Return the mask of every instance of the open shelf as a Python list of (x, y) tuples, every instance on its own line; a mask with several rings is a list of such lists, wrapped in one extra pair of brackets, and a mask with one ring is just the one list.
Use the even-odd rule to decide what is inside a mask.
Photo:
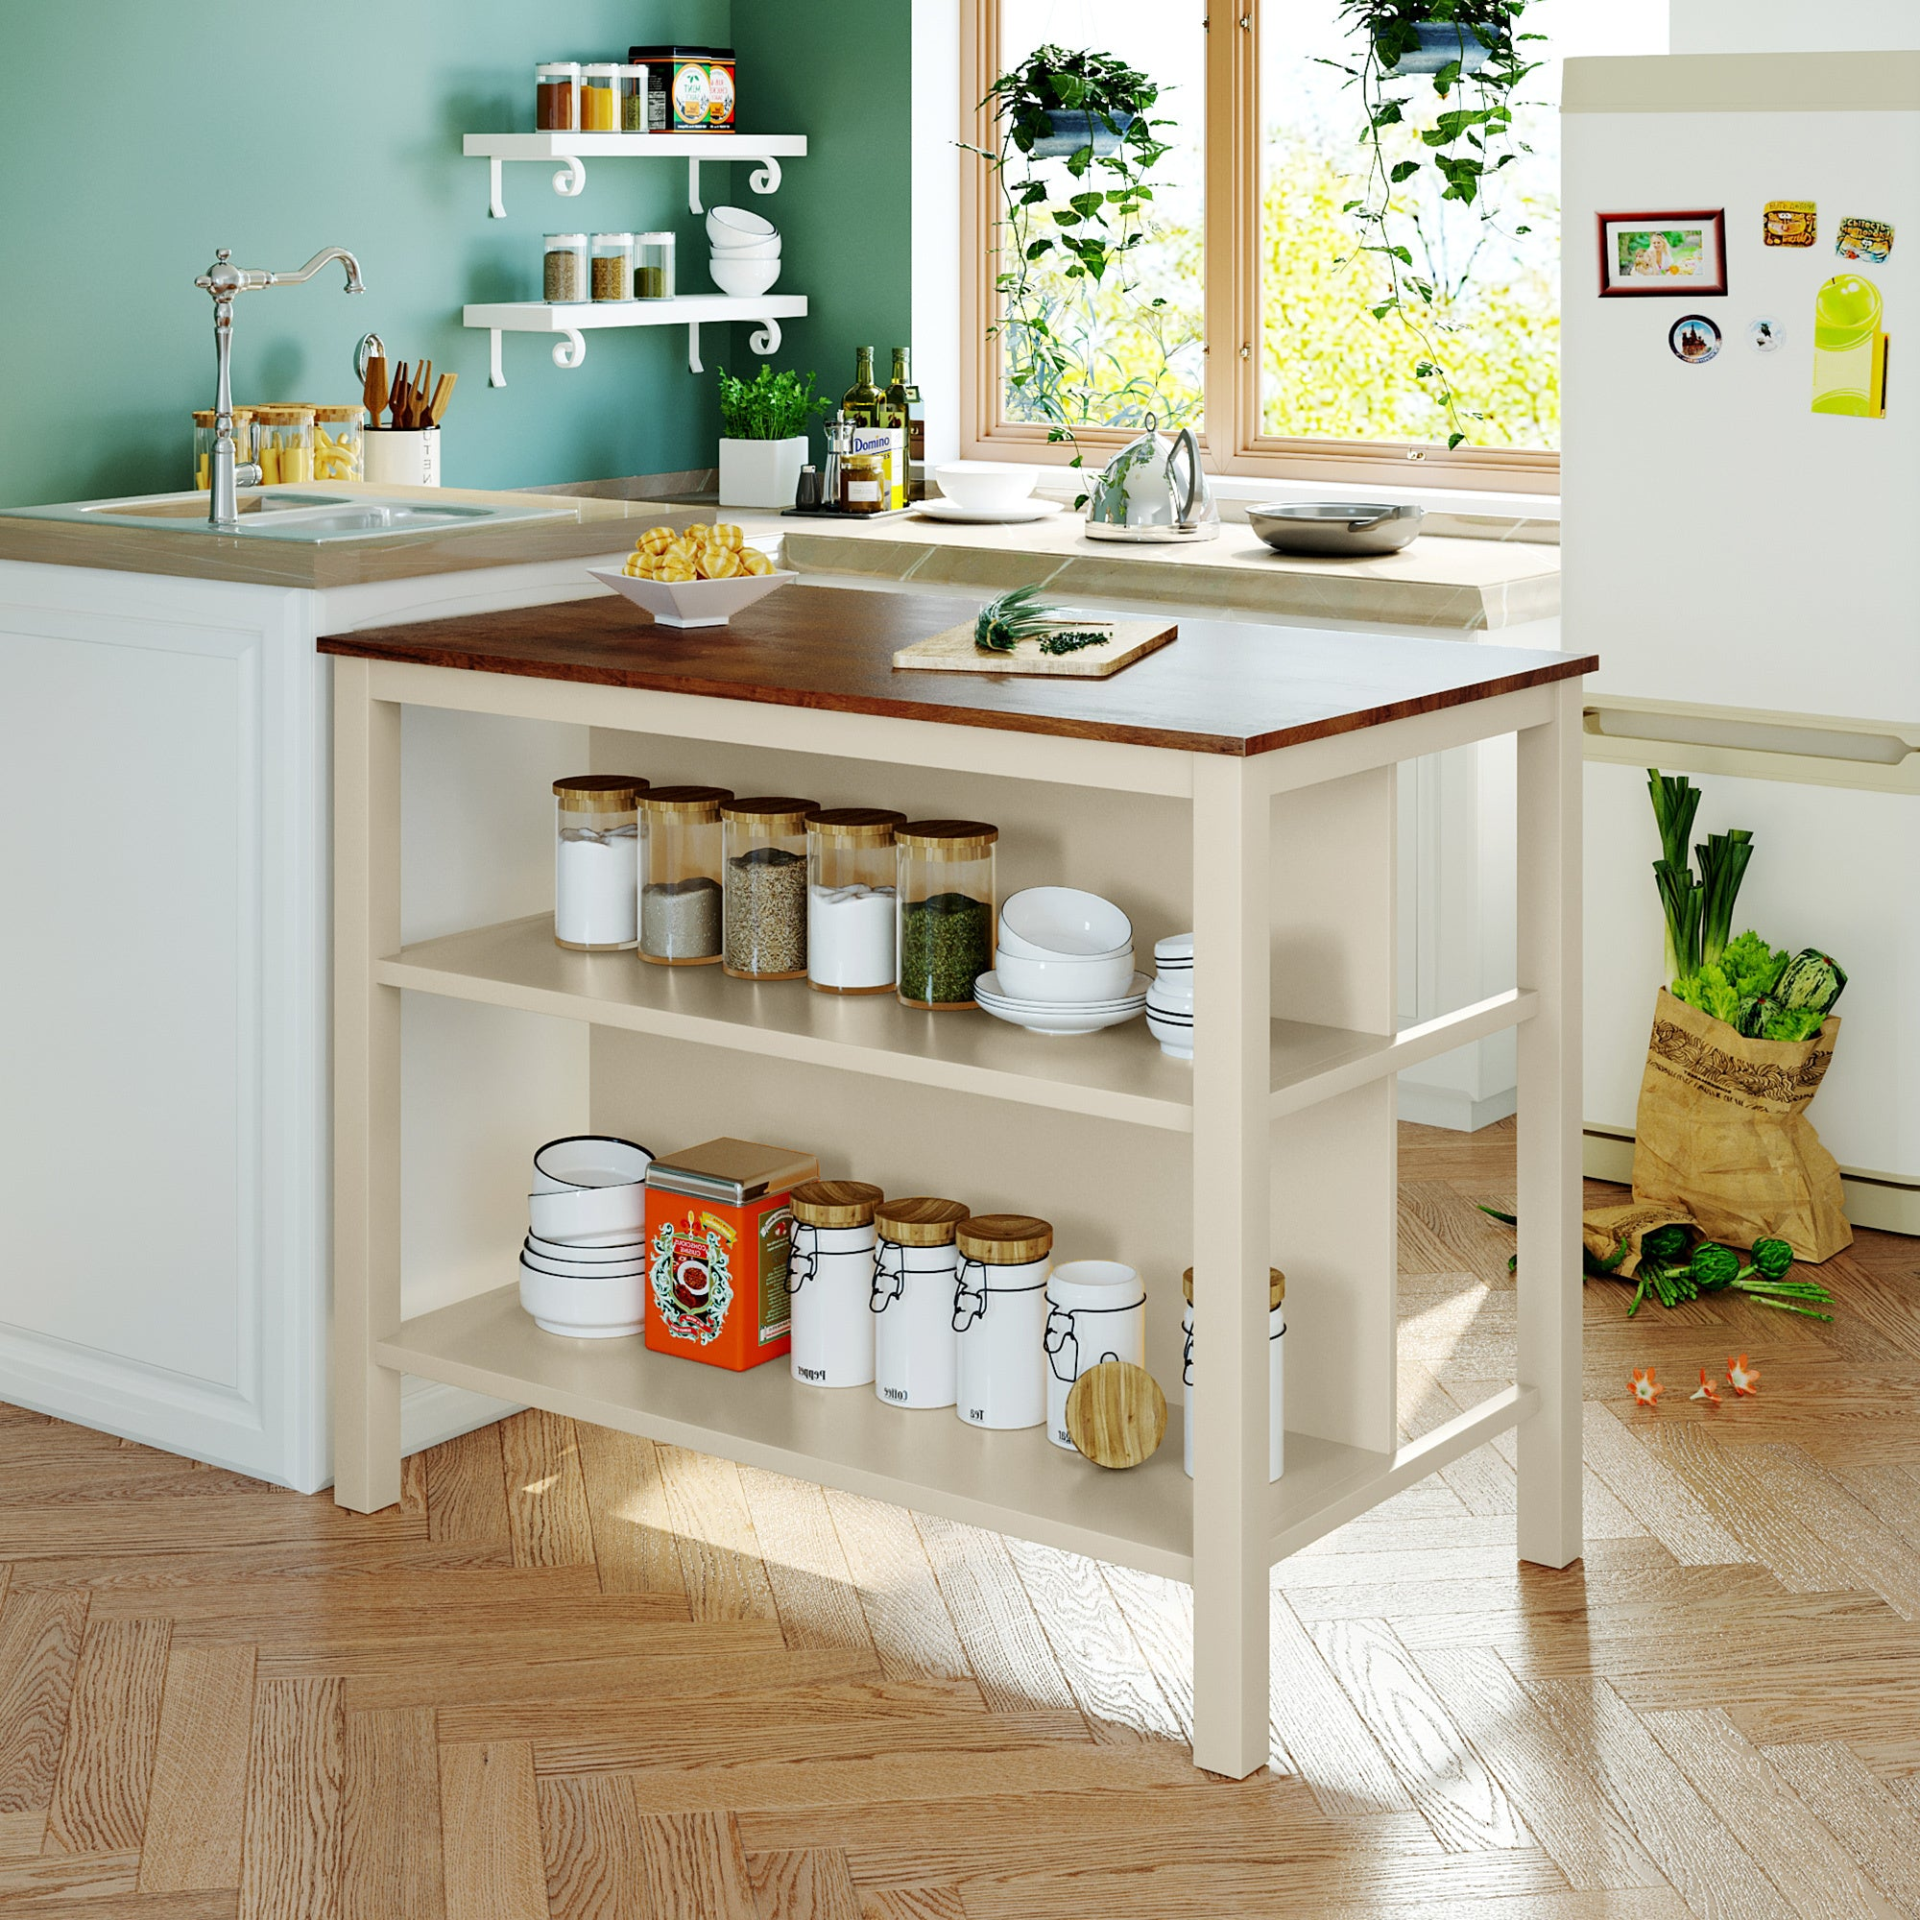
[(490, 386), (499, 387), (505, 383), (501, 344), (504, 331), (557, 335), (551, 354), (556, 365), (570, 370), (584, 363), (586, 331), (686, 325), (689, 331), (689, 371), (702, 373), (699, 334), (702, 324), (758, 323), (748, 342), (754, 355), (767, 356), (779, 350), (781, 319), (806, 316), (809, 303), (804, 295), (771, 293), (753, 298), (738, 298), (721, 294), (677, 296), (663, 299), (552, 303), (540, 301), (467, 304), (463, 309), (463, 326), (490, 331)]
[[(1192, 1131), (1193, 1069), (1161, 1053), (1142, 1020), (1090, 1036), (1039, 1036), (975, 1012), (926, 1013), (905, 1007), (892, 996), (839, 996), (814, 992), (803, 982), (756, 984), (728, 978), (719, 966), (669, 968), (649, 965), (632, 953), (584, 954), (555, 944), (550, 916), (542, 914), (412, 945), (376, 963), (375, 978), (384, 985), (654, 1034), (1178, 1132)], [(1293, 1112), (1530, 1017), (1534, 995), (1510, 993), (1392, 1037), (1281, 1019), (1272, 1023), (1271, 1066), (1274, 1117)]]
[(777, 190), (781, 182), (781, 159), (805, 157), (809, 146), (805, 135), (753, 135), (737, 133), (637, 133), (568, 131), (468, 134), (463, 139), (463, 154), (490, 160), (489, 212), (493, 218), (505, 218), (501, 168), (505, 161), (561, 162), (553, 180), (554, 191), (563, 197), (576, 197), (585, 187), (585, 159), (614, 157), (686, 159), (689, 170), (689, 211), (697, 216), (703, 213), (699, 181), (700, 162), (758, 162), (748, 181), (754, 192), (765, 195)]

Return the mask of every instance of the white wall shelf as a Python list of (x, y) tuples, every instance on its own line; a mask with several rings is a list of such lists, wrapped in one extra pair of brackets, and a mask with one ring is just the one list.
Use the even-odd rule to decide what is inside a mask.
[(508, 331), (558, 335), (551, 353), (556, 366), (571, 369), (581, 365), (586, 353), (585, 332), (601, 329), (670, 326), (687, 326), (689, 372), (704, 372), (699, 350), (702, 325), (740, 322), (758, 323), (748, 342), (754, 355), (765, 357), (777, 351), (781, 340), (780, 320), (806, 316), (809, 302), (803, 295), (770, 294), (750, 300), (721, 295), (692, 295), (663, 299), (568, 303), (522, 302), (468, 304), (463, 310), (463, 325), (490, 331), (490, 386), (505, 386), (501, 335)]
[(493, 218), (505, 218), (502, 167), (505, 161), (561, 163), (552, 180), (555, 193), (570, 198), (582, 193), (587, 158), (665, 158), (687, 160), (689, 212), (703, 215), (699, 170), (702, 162), (759, 162), (747, 180), (753, 191), (763, 195), (776, 191), (782, 182), (781, 159), (805, 157), (809, 144), (805, 135), (752, 135), (733, 133), (634, 133), (569, 131), (465, 135), (464, 155), (489, 159), (489, 212)]

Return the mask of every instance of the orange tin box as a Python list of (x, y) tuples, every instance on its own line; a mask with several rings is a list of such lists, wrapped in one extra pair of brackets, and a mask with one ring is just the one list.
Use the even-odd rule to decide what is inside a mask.
[(655, 1160), (649, 1168), (646, 1207), (648, 1290), (644, 1339), (647, 1348), (739, 1372), (788, 1354), (790, 1343), (788, 1268), (791, 1226), (789, 1194), (793, 1186), (818, 1175), (817, 1158), (787, 1149), (721, 1138)]

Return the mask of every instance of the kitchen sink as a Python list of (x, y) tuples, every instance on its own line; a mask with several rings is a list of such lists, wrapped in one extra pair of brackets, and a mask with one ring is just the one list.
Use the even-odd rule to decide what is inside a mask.
[[(437, 502), (413, 496), (248, 489), (239, 494), (240, 525), (230, 537), (317, 543), (468, 530), (565, 515), (573, 509), (567, 506), (542, 507), (516, 503)], [(205, 491), (10, 510), (13, 516), (150, 531), (209, 532)]]

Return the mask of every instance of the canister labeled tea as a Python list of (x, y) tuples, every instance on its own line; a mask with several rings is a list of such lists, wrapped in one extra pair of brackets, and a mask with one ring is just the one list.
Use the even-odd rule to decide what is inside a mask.
[(957, 1337), (956, 1415), (965, 1423), (988, 1429), (1018, 1429), (1041, 1425), (1046, 1417), (1046, 1284), (1051, 1265), (1053, 1230), (1049, 1222), (1026, 1215), (970, 1216), (956, 1231), (958, 1262), (954, 1321)]
[(1081, 1373), (1105, 1361), (1123, 1360), (1145, 1368), (1145, 1294), (1138, 1271), (1120, 1262), (1084, 1259), (1055, 1266), (1047, 1282), (1048, 1311), (1044, 1338), (1047, 1357), (1047, 1433), (1053, 1445), (1076, 1452), (1066, 1416), (1068, 1394)]
[[(1284, 1306), (1286, 1280), (1283, 1271), (1270, 1268), (1268, 1362), (1270, 1407), (1269, 1418), (1269, 1481), (1283, 1478), (1285, 1441), (1284, 1414), (1284, 1336), (1286, 1329)], [(1184, 1446), (1184, 1468), (1190, 1478), (1194, 1473), (1193, 1428), (1193, 1268), (1183, 1272), (1183, 1292), (1187, 1304), (1183, 1313)]]
[(874, 1210), (884, 1196), (879, 1187), (860, 1182), (815, 1180), (796, 1186), (790, 1195), (793, 1223), (788, 1279), (792, 1318), (790, 1364), (794, 1380), (810, 1386), (837, 1388), (872, 1384), (875, 1373), (875, 1318), (871, 1306), (876, 1238)]
[(970, 1210), (961, 1202), (925, 1196), (885, 1201), (875, 1211), (877, 1239), (871, 1306), (875, 1320), (875, 1395), (889, 1405), (910, 1409), (954, 1406), (956, 1398), (957, 1336), (955, 1330), (957, 1249), (954, 1234)]

